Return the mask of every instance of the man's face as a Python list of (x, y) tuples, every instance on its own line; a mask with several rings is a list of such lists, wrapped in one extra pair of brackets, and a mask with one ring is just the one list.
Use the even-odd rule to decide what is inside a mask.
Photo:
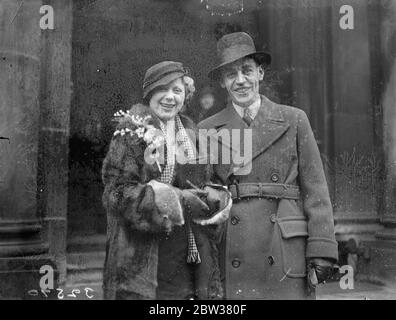
[(259, 97), (259, 82), (264, 78), (264, 72), (261, 66), (258, 66), (254, 59), (250, 58), (245, 58), (237, 61), (224, 68), (222, 71), (221, 79), (220, 83), (221, 87), (226, 89), (230, 97), (234, 103), (242, 107), (247, 107), (257, 100)]

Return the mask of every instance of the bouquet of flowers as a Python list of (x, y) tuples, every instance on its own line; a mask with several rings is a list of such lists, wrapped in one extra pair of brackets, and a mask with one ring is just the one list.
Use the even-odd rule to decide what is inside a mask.
[(144, 141), (146, 145), (145, 160), (149, 163), (156, 163), (160, 172), (161, 172), (161, 168), (159, 162), (159, 158), (160, 154), (158, 151), (161, 146), (163, 146), (165, 140), (161, 130), (158, 129), (153, 125), (150, 122), (152, 118), (151, 115), (140, 116), (135, 114), (131, 114), (129, 110), (125, 112), (121, 110), (114, 114), (115, 119), (119, 124), (125, 124), (114, 132), (113, 136), (122, 136), (129, 135), (132, 137), (136, 136), (140, 140)]

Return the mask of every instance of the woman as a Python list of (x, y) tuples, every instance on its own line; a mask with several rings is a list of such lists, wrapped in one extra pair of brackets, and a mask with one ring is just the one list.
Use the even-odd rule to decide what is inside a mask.
[[(117, 114), (119, 122), (103, 165), (102, 173), (105, 186), (103, 201), (108, 217), (107, 243), (104, 276), (104, 299), (218, 299), (222, 297), (216, 246), (224, 222), (228, 217), (231, 201), (227, 191), (206, 184), (211, 168), (207, 165), (200, 165), (193, 163), (198, 155), (193, 137), (196, 132), (195, 124), (186, 117), (178, 114), (183, 106), (191, 97), (194, 91), (194, 83), (180, 62), (164, 61), (153, 66), (147, 70), (143, 84), (143, 104), (134, 105), (127, 113), (121, 112)], [(181, 157), (186, 161), (178, 162)]]

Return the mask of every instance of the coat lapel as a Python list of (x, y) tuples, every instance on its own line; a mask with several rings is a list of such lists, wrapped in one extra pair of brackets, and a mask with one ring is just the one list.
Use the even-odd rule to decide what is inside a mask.
[(275, 103), (271, 101), (264, 96), (261, 96), (262, 101), (260, 109), (252, 124), (253, 134), (252, 156), (252, 160), (269, 148), (273, 144), (289, 129), (289, 125), (290, 124), (286, 123), (280, 110)]
[[(202, 146), (208, 159), (210, 164), (214, 165), (216, 172), (220, 179), (224, 180), (223, 183), (226, 183), (225, 180), (231, 164), (230, 155), (239, 151), (239, 146), (231, 146), (232, 139), (231, 134), (233, 129), (242, 129), (247, 128), (247, 126), (230, 103), (221, 111), (208, 120), (200, 129), (200, 134), (199, 139), (203, 144)], [(223, 155), (227, 157), (223, 160)], [(215, 152), (215, 148), (217, 149), (217, 153)]]
[(243, 130), (248, 128), (247, 124), (241, 118), (230, 102), (219, 116), (223, 120), (217, 124), (214, 129), (216, 129), (218, 133), (222, 130), (226, 130), (229, 134), (224, 136), (220, 135), (222, 139), (218, 141), (217, 137), (210, 137), (219, 143), (219, 151), (222, 148), (228, 148), (232, 154), (232, 152), (239, 152), (240, 147), (239, 145), (235, 146), (232, 145), (232, 130)]
[[(251, 148), (252, 152), (251, 153), (252, 157), (249, 159), (236, 171), (232, 166), (228, 173), (229, 177), (232, 173), (236, 174), (249, 164), (278, 140), (289, 128), (289, 124), (286, 123), (280, 110), (275, 103), (271, 101), (264, 96), (261, 96), (261, 105), (258, 113), (249, 128), (253, 129), (252, 135)], [(247, 141), (243, 143), (250, 143)]]

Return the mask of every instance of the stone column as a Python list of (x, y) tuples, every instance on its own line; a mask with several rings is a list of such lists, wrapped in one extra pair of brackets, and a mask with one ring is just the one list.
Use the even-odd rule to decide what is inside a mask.
[(65, 268), (65, 258), (67, 178), (68, 137), (70, 92), (71, 26), (71, 1), (50, 1), (55, 13), (55, 30), (41, 30), (39, 23), (41, 17), (40, 10), (42, 0), (19, 1), (15, 0), (5, 0), (0, 3), (0, 84), (0, 136), (7, 139), (0, 139), (0, 298), (27, 299), (47, 298), (40, 292), (40, 268), (45, 265), (51, 265), (54, 270), (55, 288), (58, 284), (58, 269), (63, 275)]
[(381, 22), (380, 26), (381, 52), (381, 59), (383, 62), (383, 90), (381, 103), (383, 112), (383, 143), (385, 163), (385, 180), (384, 205), (384, 211), (380, 219), (382, 227), (376, 234), (376, 240), (371, 248), (369, 257), (370, 261), (369, 268), (369, 272), (385, 282), (396, 282), (396, 0), (381, 0)]
[(70, 107), (72, 90), (71, 73), (72, 43), (72, 0), (53, 0), (45, 2), (52, 7), (54, 12), (54, 30), (47, 29), (41, 31), (41, 57), (40, 90), (39, 98), (40, 104), (39, 150), (38, 163), (39, 191), (39, 212), (44, 218), (47, 232), (47, 238), (50, 244), (49, 253), (54, 259), (60, 274), (59, 283), (64, 284), (66, 276), (66, 244), (67, 222), (68, 176), (68, 167), (70, 120)]
[(0, 141), (0, 294), (0, 298), (27, 298), (29, 290), (38, 289), (39, 281), (39, 270), (42, 264), (51, 263), (45, 259), (39, 259), (38, 256), (48, 251), (48, 244), (45, 240), (42, 233), (43, 229), (42, 220), (38, 215), (36, 198), (37, 184), (37, 160), (38, 144), (39, 104), (38, 100), (40, 73), (40, 43), (39, 10), (42, 1), (35, 0), (23, 3), (13, 0), (5, 0), (0, 3), (0, 20), (2, 24), (0, 35), (0, 136), (7, 138)]

